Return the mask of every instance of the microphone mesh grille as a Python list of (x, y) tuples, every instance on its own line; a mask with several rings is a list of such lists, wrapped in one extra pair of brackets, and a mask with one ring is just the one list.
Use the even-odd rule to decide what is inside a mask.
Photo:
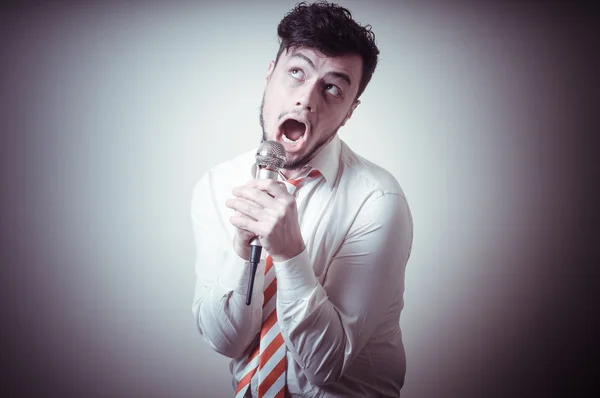
[(261, 167), (268, 167), (273, 168), (277, 170), (284, 166), (286, 159), (286, 155), (285, 150), (282, 144), (276, 141), (268, 140), (262, 142), (258, 147), (255, 159), (258, 166)]

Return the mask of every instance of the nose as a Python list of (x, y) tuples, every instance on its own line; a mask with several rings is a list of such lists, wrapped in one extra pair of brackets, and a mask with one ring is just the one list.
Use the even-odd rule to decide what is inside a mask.
[(295, 105), (296, 109), (301, 110), (306, 110), (309, 112), (315, 112), (316, 110), (318, 99), (318, 86), (317, 82), (311, 83), (306, 82), (297, 92), (296, 95), (296, 101)]

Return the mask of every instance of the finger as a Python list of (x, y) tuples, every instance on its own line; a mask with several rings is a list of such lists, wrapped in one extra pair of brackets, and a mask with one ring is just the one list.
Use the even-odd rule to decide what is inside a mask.
[(274, 180), (255, 179), (248, 182), (245, 186), (258, 189), (267, 193), (273, 197), (277, 199), (290, 196), (288, 191), (283, 182), (274, 181)]
[(232, 190), (232, 193), (237, 197), (242, 198), (259, 206), (263, 208), (268, 208), (273, 206), (275, 199), (268, 193), (260, 189), (248, 186), (241, 187), (237, 187)]
[(239, 241), (246, 243), (249, 243), (252, 239), (256, 237), (256, 236), (253, 232), (237, 227), (235, 229), (235, 238)]
[[(236, 233), (237, 233), (244, 236), (245, 238), (248, 237), (254, 237), (254, 234), (251, 232), (238, 228), (236, 228)], [(237, 217), (249, 217), (237, 211), (234, 211), (234, 215)]]
[(260, 225), (257, 221), (243, 215), (239, 216), (235, 215), (230, 217), (230, 221), (232, 225), (233, 225), (239, 229), (250, 233), (254, 236), (260, 236), (260, 232), (261, 230)]
[(240, 198), (231, 198), (226, 201), (226, 206), (234, 210), (238, 213), (237, 215), (241, 214), (250, 217), (254, 220), (258, 220), (263, 210), (262, 207), (258, 207), (253, 203), (247, 200)]

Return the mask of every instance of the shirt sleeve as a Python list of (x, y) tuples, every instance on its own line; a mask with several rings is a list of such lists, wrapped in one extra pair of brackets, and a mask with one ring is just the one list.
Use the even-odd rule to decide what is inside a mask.
[(224, 206), (215, 199), (211, 185), (210, 173), (196, 184), (192, 196), (191, 215), (196, 251), (195, 273), (196, 277), (192, 310), (197, 326), (205, 341), (216, 351), (232, 359), (241, 356), (253, 341), (260, 329), (261, 320), (260, 311), (263, 302), (262, 285), (264, 264), (262, 260), (257, 271), (251, 305), (247, 306), (245, 302), (249, 272), (247, 262), (238, 256), (233, 249), (232, 243), (223, 220), (219, 215)]
[(278, 317), (286, 345), (310, 382), (315, 385), (324, 385), (333, 383), (340, 379), (383, 319), (385, 311), (396, 301), (401, 308), (404, 283), (404, 272), (412, 244), (412, 220), (408, 206), (404, 198), (397, 194), (384, 194), (368, 201), (358, 214), (343, 243), (330, 263), (324, 283), (320, 284), (315, 275), (306, 250), (288, 261), (274, 264), (277, 273), (278, 287)]

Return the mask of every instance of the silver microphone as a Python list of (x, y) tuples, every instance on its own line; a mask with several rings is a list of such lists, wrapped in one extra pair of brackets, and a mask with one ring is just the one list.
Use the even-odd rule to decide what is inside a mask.
[[(256, 172), (255, 179), (265, 179), (278, 180), (278, 170), (283, 167), (286, 161), (286, 153), (282, 144), (275, 141), (268, 140), (262, 142), (259, 146), (255, 157), (256, 161)], [(246, 304), (250, 305), (256, 271), (261, 255), (262, 247), (257, 236), (250, 241), (251, 250), (250, 259), (250, 270), (249, 281), (246, 299)]]

